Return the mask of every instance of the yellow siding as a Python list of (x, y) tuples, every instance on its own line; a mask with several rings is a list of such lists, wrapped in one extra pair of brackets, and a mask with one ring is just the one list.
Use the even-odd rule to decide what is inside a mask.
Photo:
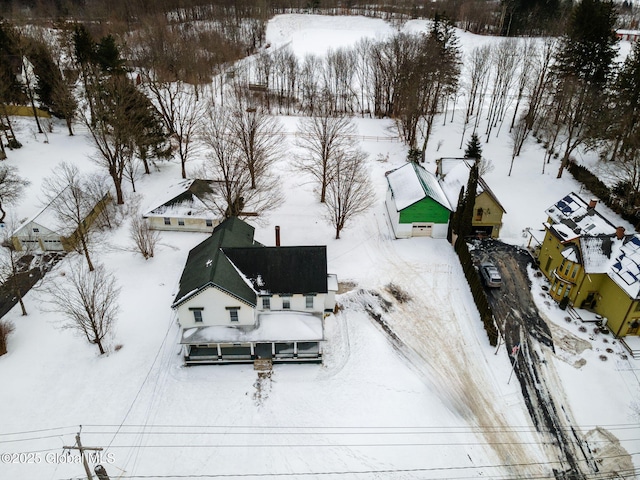
[(589, 294), (593, 293), (594, 308), (596, 310), (601, 301), (599, 292), (604, 281), (610, 278), (605, 274), (584, 274), (584, 270), (582, 269), (577, 281), (577, 288), (575, 297), (572, 299), (573, 305), (577, 308), (590, 308), (590, 305), (583, 305), (583, 302), (587, 301)]
[[(492, 233), (491, 237), (496, 238), (499, 236), (499, 232), (502, 222), (503, 210), (495, 200), (486, 192), (483, 192), (476, 197), (474, 205), (474, 215), (472, 225), (475, 226), (489, 226), (493, 227)], [(477, 220), (477, 216), (478, 209), (482, 209), (482, 216), (481, 220)]]
[[(7, 105), (6, 108), (7, 114), (11, 116), (29, 116), (29, 117), (33, 116), (33, 109), (29, 106), (25, 106)], [(36, 108), (36, 112), (38, 117), (45, 118), (50, 118), (50, 114), (43, 110)]]
[(540, 264), (540, 268), (543, 274), (550, 280), (552, 280), (553, 272), (561, 263), (563, 259), (561, 252), (564, 247), (555, 236), (554, 236), (546, 229), (545, 237), (541, 246), (538, 258)]
[(608, 319), (608, 327), (614, 334), (624, 336), (626, 333), (625, 323), (631, 323), (633, 318), (640, 318), (640, 312), (635, 312), (634, 304), (638, 303), (629, 298), (628, 294), (624, 291), (607, 276), (607, 280), (603, 281), (599, 291), (600, 299), (595, 309), (597, 313)]

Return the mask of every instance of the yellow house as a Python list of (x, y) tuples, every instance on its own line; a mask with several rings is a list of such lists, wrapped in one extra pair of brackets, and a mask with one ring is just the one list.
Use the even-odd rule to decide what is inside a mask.
[(640, 328), (640, 234), (624, 235), (624, 227), (616, 227), (596, 210), (597, 200), (586, 202), (576, 194), (571, 193), (546, 210), (548, 219), (545, 225), (545, 236), (540, 248), (538, 259), (541, 271), (550, 281), (550, 294), (556, 301), (579, 308), (588, 309), (607, 319), (607, 326), (616, 336), (639, 335)]
[[(472, 234), (488, 236), (492, 238), (498, 238), (502, 224), (502, 215), (507, 212), (482, 177), (479, 177), (474, 205), (474, 214), (472, 222)], [(456, 209), (461, 188), (466, 188), (468, 181), (472, 159), (447, 158), (436, 159), (438, 180), (451, 206)]]

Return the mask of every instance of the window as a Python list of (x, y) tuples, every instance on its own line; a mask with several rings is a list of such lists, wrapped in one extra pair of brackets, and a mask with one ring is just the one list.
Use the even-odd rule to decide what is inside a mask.
[(484, 213), (483, 208), (479, 208), (476, 210), (476, 214), (475, 221), (481, 221)]
[(209, 219), (206, 219), (206, 226), (208, 227), (212, 227), (213, 225), (213, 220)]
[(552, 258), (550, 257), (548, 257), (545, 268), (546, 271), (550, 273), (550, 268), (552, 260)]
[(314, 296), (312, 295), (307, 295), (305, 301), (306, 304), (305, 305), (307, 309), (312, 309), (314, 305)]
[(290, 303), (290, 298), (288, 297), (283, 297), (282, 300), (282, 308), (285, 309), (289, 309), (291, 308)]
[(265, 310), (269, 310), (270, 308), (270, 297), (262, 297), (262, 308)]
[(566, 266), (564, 270), (564, 275), (565, 277), (568, 276), (570, 270), (572, 265), (571, 262), (566, 262)]
[(164, 217), (164, 225), (171, 225), (171, 219), (167, 217)]
[(33, 232), (35, 233), (39, 233), (39, 228), (33, 228)]
[(572, 279), (576, 279), (575, 278), (577, 274), (579, 269), (579, 265), (577, 264), (575, 264), (571, 276)]
[(202, 323), (203, 321), (202, 310), (200, 309), (197, 309), (193, 310), (194, 319), (195, 323)]
[(178, 225), (180, 226), (184, 226), (185, 224), (184, 219), (179, 219), (178, 221)]
[(239, 312), (239, 308), (231, 308), (230, 310), (229, 308), (230, 320), (232, 322), (237, 322), (239, 321), (239, 317), (238, 312)]

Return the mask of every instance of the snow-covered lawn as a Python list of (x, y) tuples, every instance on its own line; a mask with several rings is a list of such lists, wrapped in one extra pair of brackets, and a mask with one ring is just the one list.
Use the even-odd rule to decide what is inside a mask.
[[(30, 291), (25, 300), (29, 315), (22, 318), (16, 308), (6, 318), (15, 323), (8, 354), (0, 358), (0, 452), (33, 452), (28, 456), (8, 459), (40, 461), (36, 464), (0, 463), (0, 478), (48, 479), (82, 478), (84, 470), (74, 457), (60, 457), (63, 446), (73, 445), (81, 424), (83, 445), (105, 448), (103, 462), (112, 478), (185, 476), (288, 475), (297, 478), (359, 478), (466, 478), (549, 474), (557, 459), (547, 458), (526, 412), (517, 381), (507, 383), (511, 367), (506, 351), (490, 348), (456, 256), (445, 241), (422, 238), (393, 241), (383, 203), (386, 183), (383, 173), (405, 163), (406, 149), (401, 143), (380, 138), (363, 140), (362, 147), (370, 153), (371, 179), (379, 198), (374, 208), (348, 226), (337, 242), (308, 179), (292, 170), (286, 157), (278, 164), (286, 197), (284, 205), (256, 225), (256, 241), (273, 246), (275, 224), (281, 227), (282, 245), (327, 245), (329, 270), (353, 287), (339, 297), (341, 312), (327, 319), (324, 365), (278, 365), (270, 377), (260, 378), (250, 365), (183, 367), (178, 342), (179, 330), (170, 307), (188, 251), (205, 238), (205, 234), (164, 232), (156, 256), (148, 262), (129, 250), (126, 225), (104, 236), (94, 249), (95, 259), (115, 273), (122, 288), (119, 319), (108, 357), (98, 357), (97, 349), (69, 330), (59, 330), (60, 316), (43, 310), (40, 290)], [(585, 433), (599, 426), (614, 434), (640, 468), (638, 361), (623, 358), (620, 345), (564, 319), (567, 314), (542, 295), (540, 278), (533, 277), (533, 296), (550, 322), (559, 345), (551, 361), (557, 372), (558, 392), (565, 394), (577, 427)], [(567, 173), (558, 181), (554, 162), (541, 175), (543, 153), (536, 143), (527, 144), (508, 178), (510, 154), (508, 135), (504, 132), (483, 145), (483, 155), (493, 161), (494, 169), (484, 177), (507, 210), (501, 235), (507, 242), (526, 246), (525, 229), (541, 230), (545, 209), (571, 190), (590, 197)], [(63, 159), (75, 163), (84, 171), (94, 171), (93, 151), (85, 132), (68, 138), (61, 123), (46, 137), (34, 135), (31, 120), (21, 119), (19, 138), (25, 147), (9, 153), (8, 162), (32, 181), (24, 200), (14, 210), (19, 221), (38, 210), (41, 183)], [(271, 20), (266, 35), (274, 48), (289, 42), (297, 54), (318, 53), (368, 37), (381, 39), (393, 29), (379, 19), (284, 15)], [(435, 168), (435, 158), (460, 156), (461, 112), (456, 112), (453, 122), (438, 123), (427, 152), (428, 168)], [(178, 163), (165, 164), (137, 184), (144, 206), (181, 177)], [(392, 302), (387, 313), (396, 331), (412, 341), (399, 348), (365, 310), (365, 305), (381, 308), (374, 293)], [(389, 137), (389, 120), (355, 119), (361, 136)], [(463, 49), (496, 40), (461, 32)], [(385, 287), (393, 282), (412, 299), (405, 303), (395, 302)], [(47, 278), (57, 282), (71, 259), (64, 260)], [(295, 132), (297, 117), (283, 117), (285, 131)], [(425, 22), (410, 22), (405, 28), (425, 29)]]

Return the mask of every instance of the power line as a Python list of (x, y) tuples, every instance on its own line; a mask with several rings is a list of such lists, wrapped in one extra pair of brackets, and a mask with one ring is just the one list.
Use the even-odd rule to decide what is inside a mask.
[[(435, 467), (423, 468), (389, 469), (351, 470), (313, 472), (291, 472), (269, 473), (240, 473), (209, 474), (203, 473), (199, 474), (173, 475), (121, 475), (118, 479), (141, 479), (150, 478), (167, 479), (198, 478), (263, 477), (321, 476), (348, 475), (379, 474), (430, 472), (444, 472), (474, 470), (489, 468), (510, 468), (517, 467), (563, 465), (560, 461), (543, 463), (526, 463), (506, 465), (485, 465), (457, 467)], [(604, 479), (612, 478), (610, 472), (598, 472), (585, 477), (589, 480)], [(483, 474), (483, 478), (494, 480), (520, 480), (522, 476), (494, 476)], [(526, 475), (528, 480), (554, 479), (554, 474), (548, 475)], [(635, 469), (628, 469), (615, 472), (622, 475), (635, 474)], [(446, 477), (452, 480), (463, 480), (476, 477)]]

